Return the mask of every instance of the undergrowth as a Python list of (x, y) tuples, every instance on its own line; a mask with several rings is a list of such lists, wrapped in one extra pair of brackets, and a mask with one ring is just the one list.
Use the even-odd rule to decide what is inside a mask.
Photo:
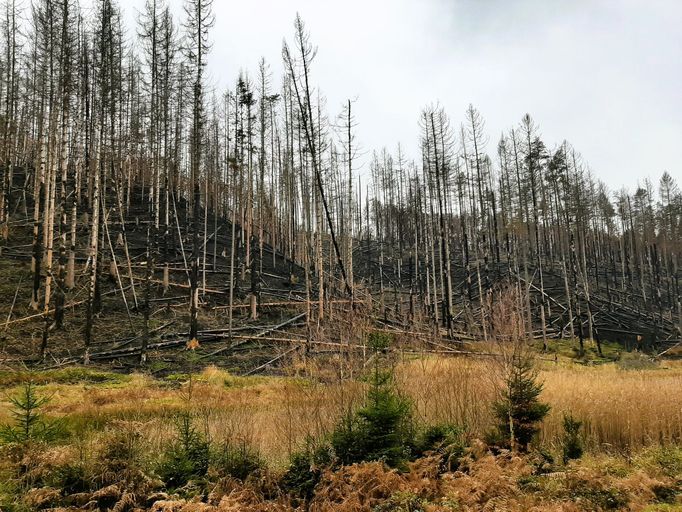
[[(621, 450), (594, 443), (594, 430), (600, 419), (578, 403), (567, 401), (558, 414), (533, 424), (543, 434), (530, 442), (528, 454), (510, 453), (504, 446), (490, 447), (477, 440), (481, 433), (455, 415), (425, 414), (426, 396), (418, 394), (423, 382), (414, 377), (411, 388), (405, 386), (405, 372), (422, 363), (434, 385), (456, 374), (439, 372), (477, 363), (455, 363), (430, 360), (403, 363), (389, 358), (384, 348), (392, 339), (379, 336), (370, 343), (375, 356), (371, 365), (357, 381), (339, 384), (320, 384), (306, 379), (239, 378), (213, 368), (194, 375), (190, 392), (188, 377), (177, 378), (172, 386), (150, 378), (84, 371), (82, 382), (78, 372), (30, 373), (33, 410), (29, 437), (8, 439), (0, 447), (0, 508), (19, 511), (56, 506), (80, 506), (74, 500), (89, 500), (109, 509), (126, 500), (136, 500), (125, 506), (148, 508), (154, 499), (182, 503), (196, 500), (213, 507), (230, 502), (234, 510), (263, 510), (267, 502), (283, 511), (298, 506), (320, 511), (335, 508), (350, 510), (480, 510), (488, 503), (509, 503), (508, 510), (552, 510), (558, 503), (578, 503), (578, 510), (638, 510), (653, 504), (661, 510), (673, 510), (680, 502), (682, 475), (682, 449), (662, 436), (655, 445)], [(604, 387), (616, 378), (642, 388), (651, 374), (621, 370), (613, 365), (599, 369), (579, 368), (581, 379), (604, 374)], [(545, 388), (536, 397), (555, 406), (561, 380), (543, 369)], [(474, 409), (490, 428), (494, 425), (493, 400), (485, 400), (485, 388), (480, 401), (490, 409)], [(433, 392), (455, 404), (460, 398), (447, 387), (435, 387)], [(47, 436), (43, 426), (58, 420), (64, 434)], [(10, 401), (0, 421), (13, 430), (20, 426), (8, 412)], [(18, 377), (9, 396), (18, 402), (25, 385)], [(655, 377), (674, 382), (677, 370), (658, 369)], [(263, 441), (269, 434), (279, 445), (281, 458), (273, 458), (273, 449)], [(557, 432), (550, 442), (544, 441), (548, 426)], [(76, 398), (88, 394), (89, 405), (76, 404)], [(298, 428), (306, 437), (286, 437)], [(290, 415), (272, 415), (286, 406)], [(564, 379), (569, 372), (561, 367), (556, 373)], [(657, 403), (662, 397), (648, 396), (648, 403)], [(608, 414), (610, 404), (602, 403), (602, 414)], [(596, 393), (604, 391), (597, 385), (587, 388)], [(670, 403), (674, 403), (675, 389), (670, 388)], [(454, 380), (459, 391), (466, 383)]]

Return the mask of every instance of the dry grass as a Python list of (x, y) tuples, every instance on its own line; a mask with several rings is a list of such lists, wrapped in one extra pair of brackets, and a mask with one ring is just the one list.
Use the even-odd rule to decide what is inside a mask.
[[(590, 366), (546, 363), (541, 365), (540, 378), (545, 384), (541, 399), (551, 404), (552, 409), (542, 428), (541, 441), (548, 446), (556, 445), (562, 433), (563, 413), (570, 413), (583, 421), (589, 447), (610, 450), (636, 450), (654, 444), (668, 444), (682, 442), (682, 365), (669, 361), (662, 367), (640, 370), (624, 370), (613, 364)], [(474, 434), (481, 435), (491, 424), (490, 405), (494, 396), (494, 365), (486, 360), (429, 358), (409, 362), (400, 366), (398, 374), (403, 387), (414, 400), (420, 418), (427, 422), (447, 421), (467, 426)]]
[(623, 370), (613, 365), (598, 367), (575, 367), (544, 370), (541, 375), (545, 382), (543, 398), (554, 407), (543, 428), (543, 441), (553, 442), (561, 428), (562, 413), (569, 412), (584, 420), (588, 440), (593, 447), (635, 450), (653, 444), (679, 443), (682, 439), (682, 366), (668, 361), (665, 368), (641, 370)]
[[(378, 462), (352, 466), (325, 474), (309, 507), (314, 511), (463, 510), (534, 510), (575, 511), (617, 509), (640, 510), (660, 500), (661, 491), (674, 498), (682, 481), (682, 447), (657, 447), (678, 443), (682, 434), (682, 365), (670, 363), (656, 369), (624, 370), (613, 364), (592, 367), (565, 363), (542, 363), (540, 377), (546, 385), (542, 397), (554, 408), (542, 427), (541, 442), (548, 448), (558, 448), (563, 411), (585, 420), (589, 454), (550, 476), (539, 474), (534, 458), (490, 454), (480, 442), (474, 440), (459, 472), (440, 474), (437, 462), (428, 457), (414, 462), (406, 473), (390, 470)], [(115, 487), (122, 475), (113, 473), (109, 453), (116, 439), (137, 440), (139, 469), (152, 470), (174, 435), (174, 418), (179, 411), (191, 408), (199, 426), (215, 442), (244, 440), (260, 451), (274, 471), (260, 476), (258, 481), (219, 480), (205, 503), (174, 497), (156, 500), (152, 509), (188, 512), (257, 511), (294, 511), (289, 498), (267, 482), (287, 463), (290, 453), (302, 447), (308, 437), (319, 438), (331, 430), (342, 414), (361, 400), (365, 385), (355, 380), (338, 380), (338, 367), (315, 368), (311, 363), (295, 372), (317, 378), (237, 377), (211, 366), (188, 380), (182, 375), (159, 380), (142, 374), (119, 376), (82, 369), (36, 375), (41, 394), (53, 395), (47, 413), (64, 418), (73, 435), (67, 442), (28, 453), (21, 461), (29, 481), (46, 482), (58, 469), (81, 464), (97, 477), (98, 492), (117, 491), (115, 502), (126, 504), (130, 492), (151, 496), (158, 485), (153, 479), (141, 479), (133, 490)], [(396, 383), (414, 402), (416, 419), (422, 423), (450, 422), (466, 426), (474, 438), (491, 427), (490, 404), (494, 396), (494, 363), (484, 358), (411, 357), (396, 362)], [(57, 494), (47, 487), (30, 491), (25, 498), (37, 507), (60, 502)], [(24, 379), (0, 379), (5, 394), (12, 395)], [(19, 491), (2, 487), (2, 470), (10, 454), (0, 454), (0, 495)], [(0, 403), (0, 423), (8, 420), (7, 402)], [(675, 510), (675, 501), (669, 503), (645, 510)]]
[[(194, 412), (200, 426), (214, 442), (239, 439), (247, 441), (262, 452), (265, 457), (277, 464), (285, 463), (292, 451), (299, 449), (306, 438), (319, 438), (329, 431), (343, 411), (348, 409), (361, 395), (361, 385), (354, 382), (323, 384), (297, 378), (235, 377), (224, 371), (209, 367), (193, 378), (191, 400), (187, 400), (189, 384), (158, 380), (138, 373), (116, 383), (82, 384), (47, 383), (39, 386), (39, 394), (53, 397), (45, 410), (49, 415), (64, 417), (69, 427), (79, 436), (102, 430), (115, 420), (140, 423), (145, 446), (150, 453), (160, 453), (166, 446), (175, 429), (174, 419), (178, 413), (189, 408)], [(9, 420), (8, 403), (5, 399), (0, 405), (0, 424)], [(5, 388), (6, 396), (11, 396), (18, 388)]]
[(491, 377), (491, 364), (486, 360), (462, 357), (453, 359), (437, 358), (421, 358), (403, 362), (397, 368), (396, 375), (399, 385), (412, 399), (416, 412), (417, 419), (424, 424), (446, 422), (464, 426), (475, 435), (481, 433), (491, 426), (490, 405), (494, 395), (494, 389)]
[[(112, 421), (123, 420), (139, 423), (149, 453), (159, 453), (173, 434), (173, 418), (178, 411), (191, 407), (210, 438), (218, 442), (236, 438), (248, 441), (273, 463), (281, 466), (309, 437), (318, 438), (328, 432), (342, 415), (362, 397), (363, 385), (355, 381), (318, 382), (300, 378), (235, 377), (215, 368), (207, 368), (193, 380), (192, 401), (186, 401), (188, 384), (155, 379), (142, 375), (133, 375), (125, 378), (75, 384), (69, 381), (45, 382), (39, 392), (53, 396), (48, 414), (65, 417), (79, 437), (103, 430)], [(668, 362), (666, 369), (623, 370), (613, 365), (594, 367), (548, 363), (539, 374), (545, 385), (542, 396), (553, 408), (542, 429), (541, 440), (546, 447), (556, 447), (562, 432), (562, 415), (569, 412), (585, 422), (586, 439), (592, 451), (635, 452), (650, 445), (677, 443), (682, 440), (682, 366)], [(396, 376), (398, 384), (413, 400), (416, 418), (423, 423), (448, 422), (466, 426), (473, 436), (481, 436), (491, 425), (490, 404), (494, 396), (490, 363), (483, 358), (417, 358), (397, 363)], [(7, 402), (0, 403), (0, 423), (8, 419)], [(9, 396), (15, 390), (10, 386), (4, 390)]]

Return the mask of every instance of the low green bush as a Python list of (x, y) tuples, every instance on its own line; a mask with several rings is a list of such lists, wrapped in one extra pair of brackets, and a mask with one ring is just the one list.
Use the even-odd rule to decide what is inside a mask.
[(593, 504), (595, 510), (622, 510), (626, 508), (629, 502), (627, 494), (623, 491), (616, 489), (598, 489), (587, 486), (582, 489), (574, 493), (574, 496), (588, 501)]
[(295, 452), (291, 457), (289, 466), (286, 471), (281, 480), (282, 487), (294, 497), (298, 500), (305, 502), (309, 501), (313, 496), (315, 488), (319, 482), (325, 469), (330, 468), (334, 466), (335, 460), (331, 446), (326, 443), (316, 447), (313, 443), (309, 443), (307, 449), (299, 452)]
[(669, 477), (678, 479), (682, 478), (682, 447), (674, 446), (660, 446), (645, 451), (640, 457), (644, 461), (646, 465), (653, 467), (665, 475)]
[(581, 434), (582, 421), (576, 420), (571, 414), (563, 416), (563, 434), (561, 443), (562, 448), (563, 461), (565, 465), (569, 460), (578, 459), (582, 457), (584, 451), (582, 433)]
[(682, 489), (678, 486), (658, 485), (652, 486), (652, 492), (653, 492), (658, 503), (663, 503), (672, 504), (677, 501), (677, 496), (682, 493)]
[(6, 370), (0, 371), (0, 388), (11, 387), (25, 384), (30, 382), (35, 385), (50, 384), (73, 384), (88, 383), (92, 384), (117, 383), (124, 381), (129, 378), (126, 375), (89, 368), (74, 366), (54, 370), (36, 371), (28, 371)]
[(414, 447), (414, 456), (419, 457), (427, 452), (432, 451), (439, 453), (442, 457), (442, 464), (444, 470), (452, 471), (458, 467), (460, 458), (463, 456), (467, 446), (465, 429), (459, 426), (446, 423), (427, 426), (417, 437)]
[(57, 467), (52, 473), (49, 480), (48, 485), (55, 488), (60, 489), (65, 496), (88, 491), (92, 489), (92, 482), (89, 477), (88, 473), (84, 464), (76, 462)]
[(648, 370), (660, 368), (660, 363), (648, 355), (638, 352), (634, 352), (632, 353), (622, 353), (616, 362), (616, 364), (619, 368), (625, 370)]
[(226, 442), (213, 451), (212, 462), (212, 466), (220, 476), (229, 476), (244, 481), (250, 475), (264, 469), (266, 465), (260, 454), (245, 441), (238, 441), (236, 442)]

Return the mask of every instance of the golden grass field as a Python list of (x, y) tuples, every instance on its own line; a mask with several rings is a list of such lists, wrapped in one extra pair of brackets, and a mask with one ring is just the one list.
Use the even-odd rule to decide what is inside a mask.
[[(627, 355), (618, 362), (591, 364), (569, 357), (538, 357), (538, 378), (545, 384), (541, 398), (553, 407), (542, 425), (538, 445), (560, 461), (563, 416), (566, 412), (583, 421), (587, 453), (579, 460), (553, 465), (548, 476), (537, 469), (537, 455), (494, 454), (480, 440), (493, 425), (492, 408), (500, 365), (494, 357), (446, 357), (413, 354), (393, 357), (396, 386), (411, 399), (417, 424), (452, 423), (466, 427), (470, 445), (456, 472), (441, 471), (437, 456), (415, 460), (402, 472), (376, 462), (343, 467), (325, 473), (306, 509), (319, 512), (389, 511), (424, 512), (489, 510), (532, 511), (644, 510), (648, 512), (682, 510), (682, 363), (674, 361), (652, 362), (644, 357)], [(291, 454), (302, 449), (309, 439), (322, 440), (345, 413), (362, 403), (366, 387), (360, 362), (336, 359), (323, 362), (289, 361), (289, 376), (238, 377), (213, 366), (188, 375), (117, 374), (105, 369), (75, 367), (37, 372), (0, 371), (0, 424), (11, 420), (10, 398), (29, 379), (37, 385), (39, 395), (52, 397), (43, 410), (48, 416), (61, 418), (69, 436), (53, 444), (34, 446), (18, 459), (10, 446), (0, 449), (0, 504), (20, 512), (73, 503), (66, 489), (49, 488), (50, 477), (69, 468), (83, 468), (94, 490), (84, 494), (87, 500), (105, 500), (110, 492), (119, 511), (154, 496), (155, 465), (177, 438), (177, 413), (190, 409), (198, 427), (217, 448), (224, 443), (248, 443), (267, 462), (267, 471), (251, 480), (213, 479), (201, 503), (192, 498), (192, 486), (177, 494), (159, 494), (149, 509), (158, 512), (303, 511), (289, 496), (271, 490), (289, 464)], [(118, 442), (135, 443), (135, 461), (130, 463), (148, 475), (140, 480), (120, 468), (118, 459), (108, 460)], [(16, 480), (17, 467), (24, 473), (20, 480)]]
[[(291, 452), (300, 449), (306, 438), (318, 439), (329, 431), (342, 415), (362, 399), (364, 386), (356, 380), (314, 379), (302, 377), (236, 377), (214, 367), (208, 367), (189, 380), (185, 374), (159, 379), (143, 374), (121, 375), (82, 369), (57, 370), (34, 375), (10, 373), (0, 376), (3, 398), (0, 408), (0, 423), (8, 420), (9, 410), (7, 398), (17, 391), (21, 379), (32, 378), (40, 384), (38, 393), (53, 397), (45, 410), (49, 415), (63, 417), (78, 443), (96, 442), (97, 435), (112, 423), (133, 425), (145, 441), (144, 446), (151, 453), (158, 453), (173, 434), (175, 413), (191, 407), (213, 441), (242, 439), (260, 450), (264, 457), (276, 466), (285, 464)], [(563, 413), (570, 413), (584, 422), (586, 442), (590, 452), (634, 453), (647, 446), (678, 443), (682, 437), (682, 363), (667, 361), (653, 368), (625, 370), (612, 363), (590, 367), (563, 361), (557, 363), (541, 361), (539, 377), (545, 386), (541, 398), (553, 407), (542, 428), (539, 442), (549, 450), (556, 448), (561, 434)], [(396, 383), (412, 400), (417, 420), (424, 423), (447, 422), (465, 426), (473, 438), (482, 436), (492, 425), (490, 405), (494, 397), (494, 363), (484, 358), (413, 357), (396, 362)]]

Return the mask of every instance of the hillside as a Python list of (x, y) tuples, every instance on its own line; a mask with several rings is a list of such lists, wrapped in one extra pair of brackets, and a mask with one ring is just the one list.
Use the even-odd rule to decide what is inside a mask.
[[(538, 1), (478, 2), (304, 2), (316, 21), (310, 32), (293, 0), (255, 2), (142, 0), (1, 0), (0, 5), (0, 511), (206, 512), (249, 511), (354, 512), (682, 510), (682, 195), (674, 148), (680, 137), (676, 69), (679, 29), (664, 48), (651, 47), (675, 22), (678, 6), (642, 9), (634, 3), (576, 2), (557, 11)], [(270, 40), (284, 12), (291, 13), (293, 32), (274, 48), (279, 61), (236, 70)], [(408, 145), (398, 121), (410, 116)], [(332, 51), (318, 56), (317, 35)], [(575, 25), (594, 35), (576, 36)], [(559, 135), (578, 139), (582, 150)]]

